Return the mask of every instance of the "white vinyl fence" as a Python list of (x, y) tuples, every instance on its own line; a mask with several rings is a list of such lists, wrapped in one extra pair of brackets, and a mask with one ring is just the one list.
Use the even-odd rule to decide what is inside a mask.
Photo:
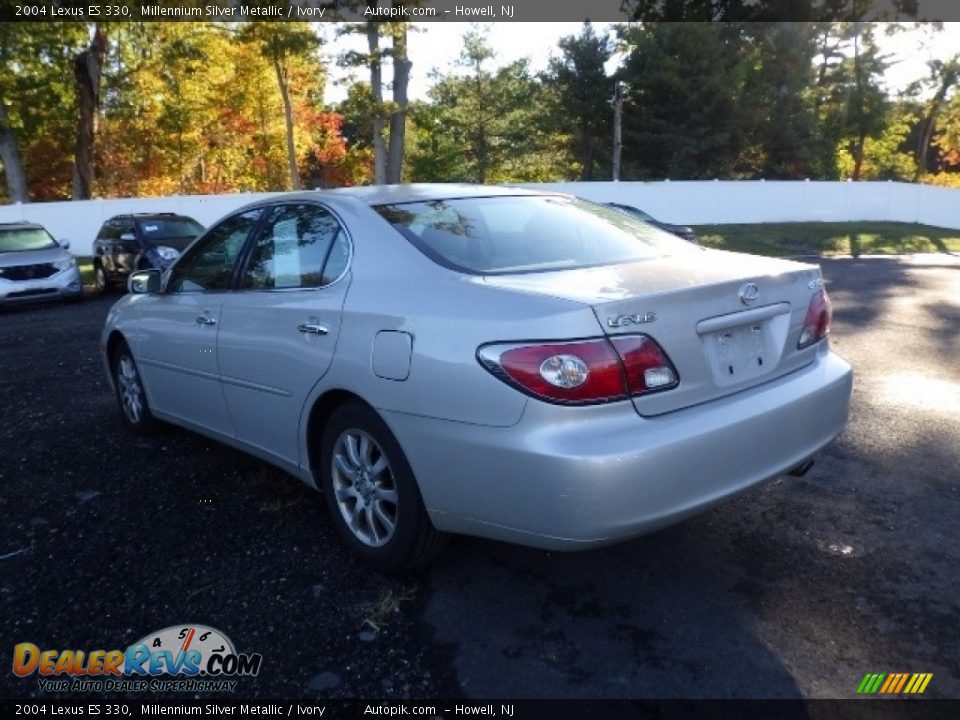
[[(579, 182), (529, 185), (525, 187), (560, 191), (603, 202), (618, 202), (637, 206), (663, 221), (693, 225), (803, 221), (834, 222), (841, 221), (892, 221), (923, 224), (960, 229), (960, 190), (915, 184), (883, 182), (745, 181), (660, 181), (656, 182)], [(70, 240), (73, 254), (89, 255), (96, 235), (103, 221), (116, 214), (136, 212), (174, 212), (188, 215), (207, 226), (239, 206), (270, 194), (244, 194), (32, 203), (0, 206), (0, 223), (27, 220), (44, 224), (56, 238)]]

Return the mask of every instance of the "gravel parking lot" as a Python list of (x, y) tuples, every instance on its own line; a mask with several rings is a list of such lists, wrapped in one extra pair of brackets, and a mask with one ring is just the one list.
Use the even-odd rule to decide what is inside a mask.
[[(137, 440), (123, 431), (96, 352), (99, 330), (114, 297), (90, 297), (81, 304), (0, 310), (0, 601), (0, 650), (8, 660), (16, 642), (31, 642), (43, 648), (121, 648), (152, 631), (182, 623), (200, 623), (224, 630), (241, 650), (263, 654), (260, 676), (239, 681), (237, 695), (267, 698), (430, 698), (852, 697), (866, 672), (932, 672), (927, 696), (960, 698), (960, 261), (951, 255), (822, 260), (835, 308), (834, 345), (858, 373), (850, 424), (806, 477), (779, 479), (677, 527), (617, 547), (571, 556), (464, 538), (456, 540), (435, 565), (415, 577), (383, 578), (360, 568), (340, 547), (319, 497), (276, 469), (201, 437), (175, 428), (152, 440)], [(45, 697), (34, 679), (17, 678), (0, 672), (0, 697)]]

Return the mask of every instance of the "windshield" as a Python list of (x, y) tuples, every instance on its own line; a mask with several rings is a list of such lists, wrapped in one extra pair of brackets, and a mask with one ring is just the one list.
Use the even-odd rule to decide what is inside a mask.
[(629, 262), (689, 251), (689, 244), (616, 209), (573, 198), (544, 196), (502, 196), (492, 197), (453, 199), (390, 205), (375, 208), (388, 222), (426, 255), (442, 265), (473, 274), (504, 274), (580, 268)]
[(197, 222), (188, 218), (172, 218), (170, 219), (151, 219), (137, 222), (142, 236), (148, 245), (164, 245), (180, 250), (184, 249), (205, 229)]
[(18, 229), (0, 229), (0, 252), (11, 252), (47, 249), (57, 247), (57, 244), (46, 230), (41, 228), (20, 228)]

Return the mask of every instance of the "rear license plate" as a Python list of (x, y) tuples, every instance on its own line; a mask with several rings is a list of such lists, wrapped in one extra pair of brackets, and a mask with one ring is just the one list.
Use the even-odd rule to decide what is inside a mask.
[(775, 363), (770, 342), (769, 322), (765, 320), (715, 331), (704, 336), (707, 353), (709, 355), (717, 383), (723, 385), (738, 383), (760, 376), (772, 370)]

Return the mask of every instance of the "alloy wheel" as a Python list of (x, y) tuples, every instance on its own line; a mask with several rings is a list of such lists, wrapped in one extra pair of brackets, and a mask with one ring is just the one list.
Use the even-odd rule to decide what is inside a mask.
[(378, 443), (367, 433), (358, 429), (349, 429), (342, 432), (334, 444), (331, 469), (336, 503), (345, 522), (355, 538), (369, 547), (381, 547), (390, 541), (396, 532), (398, 508), (398, 496), (396, 482), (387, 457)]
[(144, 401), (143, 390), (137, 370), (130, 355), (123, 355), (120, 359), (118, 365), (117, 378), (123, 410), (130, 423), (137, 425), (143, 417)]

